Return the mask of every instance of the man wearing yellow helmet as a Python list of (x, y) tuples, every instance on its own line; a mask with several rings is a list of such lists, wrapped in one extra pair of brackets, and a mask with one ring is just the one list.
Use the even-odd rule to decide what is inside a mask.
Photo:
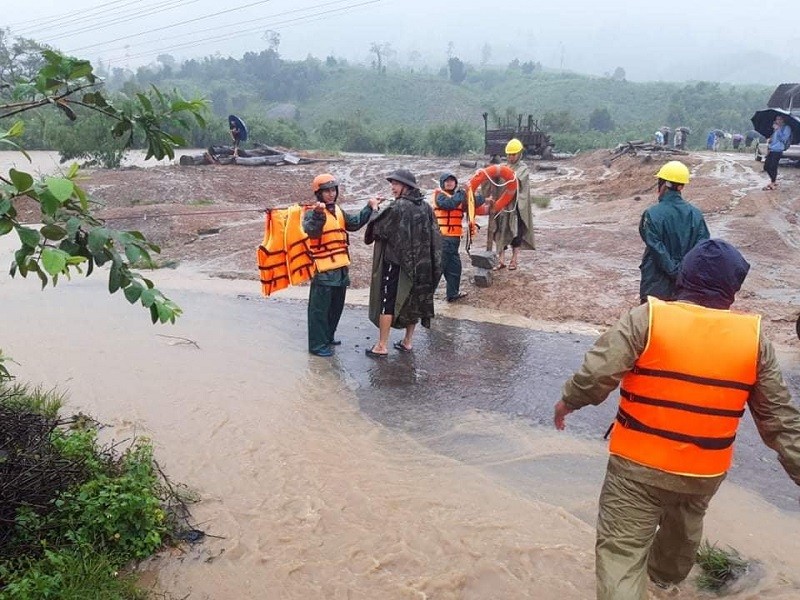
[(515, 199), (501, 211), (494, 216), (495, 222), (494, 240), (496, 244), (499, 257), (499, 261), (496, 269), (505, 268), (505, 250), (510, 245), (512, 249), (512, 257), (508, 266), (509, 270), (515, 270), (518, 265), (518, 258), (520, 247), (531, 250), (535, 249), (533, 229), (532, 205), (530, 197), (529, 176), (529, 167), (521, 160), (524, 148), (520, 140), (513, 138), (507, 144), (505, 148), (508, 166), (515, 171), (518, 182), (518, 186)]
[(690, 179), (689, 169), (681, 161), (671, 161), (664, 164), (657, 174), (658, 203), (646, 209), (641, 218), (639, 228), (640, 235), (645, 244), (645, 249), (640, 267), (641, 274), (640, 299), (642, 303), (647, 302), (647, 296), (653, 296), (665, 301), (674, 300), (676, 290), (675, 283), (683, 258), (697, 243), (710, 237), (708, 229), (701, 211), (682, 198), (681, 191)]

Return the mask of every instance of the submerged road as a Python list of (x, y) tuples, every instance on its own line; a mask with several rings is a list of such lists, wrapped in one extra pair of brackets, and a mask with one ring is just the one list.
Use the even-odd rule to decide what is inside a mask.
[[(578, 367), (596, 337), (570, 333), (550, 333), (512, 326), (436, 317), (430, 330), (418, 328), (412, 353), (404, 354), (392, 348), (387, 359), (371, 359), (363, 353), (376, 340), (377, 330), (369, 321), (365, 307), (347, 306), (338, 331), (343, 342), (332, 359), (313, 359), (330, 363), (358, 398), (360, 410), (369, 418), (384, 425), (408, 433), (433, 450), (460, 461), (479, 464), (510, 487), (545, 501), (559, 501), (566, 486), (575, 492), (598, 496), (604, 473), (605, 457), (568, 454), (487, 463), (486, 456), (502, 455), (514, 442), (495, 431), (485, 434), (454, 430), (451, 425), (467, 412), (494, 413), (532, 428), (552, 428), (553, 405), (559, 398), (562, 385)], [(762, 443), (748, 411), (738, 433), (733, 467), (729, 473), (729, 481), (754, 491), (781, 509), (800, 512), (798, 489), (779, 465), (776, 454)], [(603, 437), (616, 412), (618, 395), (616, 391), (600, 407), (588, 407), (569, 416), (565, 433), (604, 446)], [(796, 403), (800, 397), (800, 372), (783, 372)], [(304, 317), (305, 304), (291, 301), (283, 310)], [(400, 330), (392, 332), (392, 343), (402, 338)], [(594, 513), (576, 515), (593, 523)], [(279, 303), (271, 303), (266, 310), (280, 310)]]

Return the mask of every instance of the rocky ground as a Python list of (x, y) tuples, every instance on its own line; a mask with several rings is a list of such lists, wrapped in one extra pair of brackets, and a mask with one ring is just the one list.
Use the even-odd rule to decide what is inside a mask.
[[(452, 170), (465, 182), (475, 171), (453, 159), (349, 155), (326, 163), (280, 167), (208, 166), (192, 167), (168, 166), (89, 171), (85, 185), (113, 227), (140, 230), (162, 246), (161, 265), (183, 263), (215, 277), (251, 279), (256, 284), (255, 249), (264, 236), (263, 208), (313, 200), (309, 184), (315, 174), (330, 170), (342, 183), (340, 198), (346, 209), (356, 209), (374, 195), (389, 196), (385, 175), (398, 167), (414, 170), (424, 189), (432, 190), (441, 170)], [(549, 199), (548, 207), (534, 209), (537, 251), (523, 253), (518, 271), (499, 271), (491, 288), (476, 288), (471, 282), (471, 267), (465, 253), (462, 289), (470, 293), (463, 303), (489, 311), (499, 311), (551, 322), (579, 322), (604, 327), (638, 302), (639, 261), (644, 247), (637, 233), (641, 211), (656, 200), (654, 174), (662, 160), (627, 155), (604, 167), (609, 151), (596, 151), (546, 165), (532, 175), (532, 194)], [(700, 152), (684, 157), (694, 176), (684, 195), (704, 212), (713, 237), (722, 237), (738, 246), (753, 266), (736, 307), (763, 313), (765, 330), (780, 344), (798, 345), (794, 326), (800, 307), (800, 193), (800, 171), (791, 165), (780, 167), (781, 189), (770, 192), (760, 190), (768, 180), (750, 154)], [(367, 288), (371, 254), (360, 231), (351, 235), (353, 287)], [(485, 248), (485, 227), (473, 245)]]

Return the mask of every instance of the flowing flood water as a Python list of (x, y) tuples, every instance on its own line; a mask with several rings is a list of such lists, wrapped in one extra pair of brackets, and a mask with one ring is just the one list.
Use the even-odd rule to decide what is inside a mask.
[[(255, 282), (198, 281), (183, 271), (157, 273), (155, 279), (187, 311), (175, 327), (153, 327), (143, 309), (129, 306), (121, 295), (107, 297), (102, 278), (61, 283), (41, 293), (36, 282), (0, 279), (4, 327), (0, 341), (20, 378), (67, 391), (69, 410), (83, 411), (110, 425), (115, 440), (148, 435), (155, 444), (157, 460), (173, 481), (186, 484), (203, 499), (192, 508), (197, 526), (211, 535), (201, 545), (168, 551), (142, 566), (143, 579), (175, 597), (196, 600), (287, 599), (489, 599), (586, 600), (594, 597), (593, 526), (606, 457), (602, 435), (614, 412), (614, 402), (571, 415), (567, 432), (556, 432), (551, 424), (553, 402), (594, 336), (583, 333), (551, 332), (471, 320), (476, 313), (447, 305), (431, 331), (419, 331), (415, 352), (375, 362), (362, 354), (376, 336), (363, 307), (348, 306), (340, 330), (343, 343), (332, 360), (306, 354), (305, 304), (301, 300), (261, 299)], [(796, 489), (746, 423), (737, 454), (737, 463), (709, 511), (706, 534), (711, 541), (730, 545), (762, 565), (733, 598), (800, 599), (800, 513)], [(688, 582), (675, 598), (703, 598)], [(790, 381), (796, 392), (798, 380), (793, 370)]]

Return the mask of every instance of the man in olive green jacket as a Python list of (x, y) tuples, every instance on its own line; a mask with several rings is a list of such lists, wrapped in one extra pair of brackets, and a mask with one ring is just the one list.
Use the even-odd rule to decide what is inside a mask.
[[(649, 467), (617, 454), (611, 454), (599, 503), (596, 550), (597, 600), (644, 600), (646, 596), (646, 574), (661, 588), (683, 581), (694, 564), (696, 551), (701, 541), (703, 518), (710, 501), (725, 477), (725, 473), (715, 476), (688, 476)], [(554, 424), (561, 431), (568, 414), (585, 406), (601, 404), (628, 373), (634, 371), (650, 340), (652, 306), (645, 303), (633, 309), (600, 338), (587, 353), (580, 369), (564, 386), (561, 400), (555, 404)], [(759, 332), (755, 383), (749, 389), (747, 403), (763, 442), (778, 453), (779, 461), (794, 482), (800, 486), (800, 411), (793, 405), (769, 340)], [(749, 265), (734, 247), (720, 240), (701, 241), (684, 258), (678, 280), (677, 304), (687, 303), (714, 310), (727, 312), (747, 273)], [(676, 380), (687, 381), (688, 373), (661, 373), (665, 387)], [(641, 397), (641, 402), (674, 408), (675, 402)], [(641, 438), (659, 443), (663, 431), (653, 429)], [(637, 430), (641, 423), (628, 424), (619, 414), (614, 426)], [(668, 348), (660, 351), (681, 357), (681, 348)], [(713, 399), (708, 398), (706, 414), (715, 415)]]

